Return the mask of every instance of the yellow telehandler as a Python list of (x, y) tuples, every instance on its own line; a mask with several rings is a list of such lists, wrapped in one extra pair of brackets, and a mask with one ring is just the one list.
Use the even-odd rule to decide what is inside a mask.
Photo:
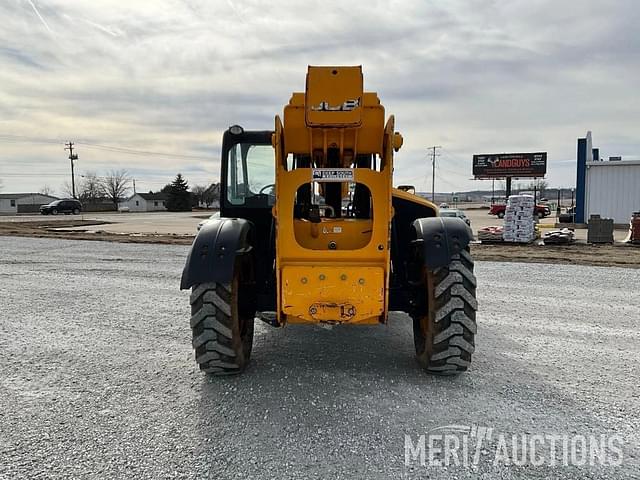
[(255, 317), (277, 327), (292, 323), (323, 323), (386, 324), (390, 311), (405, 311), (412, 319), (417, 360), (427, 372), (448, 375), (465, 371), (470, 364), (476, 330), (476, 284), (473, 261), (469, 253), (470, 232), (462, 219), (439, 217), (436, 205), (418, 196), (392, 187), (393, 153), (401, 148), (404, 138), (394, 130), (394, 116), (385, 121), (385, 112), (376, 93), (363, 91), (362, 67), (308, 67), (305, 93), (293, 93), (282, 119), (276, 115), (274, 130), (247, 131), (235, 124), (223, 135), (220, 189), (220, 217), (205, 224), (196, 236), (182, 275), (181, 289), (191, 288), (191, 324), (196, 361), (202, 370), (215, 375), (240, 373), (248, 364), (251, 354)]

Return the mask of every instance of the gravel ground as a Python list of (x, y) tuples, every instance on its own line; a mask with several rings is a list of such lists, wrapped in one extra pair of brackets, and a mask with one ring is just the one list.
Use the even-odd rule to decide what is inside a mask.
[[(640, 478), (640, 381), (638, 370), (640, 355), (640, 270), (576, 266), (478, 262), (479, 305), (477, 349), (470, 372), (456, 378), (429, 377), (419, 369), (412, 356), (412, 337), (407, 316), (393, 313), (389, 326), (323, 328), (298, 326), (278, 330), (258, 322), (252, 364), (244, 376), (209, 379), (196, 369), (190, 344), (188, 293), (178, 291), (179, 277), (188, 247), (0, 237), (0, 478), (325, 478)], [(511, 435), (618, 435), (623, 460), (620, 466), (551, 466), (547, 459), (541, 466), (494, 463), (501, 433), (511, 445)], [(417, 446), (418, 436), (449, 425), (439, 432), (456, 430), (473, 428), (469, 440), (470, 458), (485, 427), (491, 428), (475, 465), (428, 466), (410, 457), (405, 465), (405, 434)]]

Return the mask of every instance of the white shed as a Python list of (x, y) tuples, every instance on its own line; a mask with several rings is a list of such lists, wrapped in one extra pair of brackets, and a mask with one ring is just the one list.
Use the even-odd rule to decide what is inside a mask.
[(58, 199), (57, 197), (35, 193), (5, 193), (0, 195), (0, 214), (32, 213), (38, 213), (41, 205), (47, 204)]
[(616, 224), (625, 224), (629, 222), (633, 212), (640, 211), (640, 161), (617, 161), (595, 161), (586, 163), (586, 169), (585, 222), (589, 219), (590, 215), (597, 214), (604, 218), (612, 218)]
[(162, 211), (166, 211), (166, 202), (168, 198), (168, 194), (164, 193), (137, 193), (119, 205), (122, 207), (128, 207), (130, 212), (143, 212)]

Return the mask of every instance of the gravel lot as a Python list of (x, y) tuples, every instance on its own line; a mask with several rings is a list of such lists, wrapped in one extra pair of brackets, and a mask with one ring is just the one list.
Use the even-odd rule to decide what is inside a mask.
[[(196, 233), (197, 224), (203, 219), (213, 214), (213, 210), (206, 211), (200, 210), (191, 212), (149, 212), (143, 213), (83, 212), (80, 216), (60, 215), (56, 216), (28, 215), (0, 215), (0, 225), (9, 223), (14, 224), (19, 223), (46, 222), (54, 226), (57, 222), (64, 223), (72, 220), (88, 222), (92, 220), (109, 223), (97, 225), (93, 227), (82, 226), (66, 228), (68, 230), (83, 230), (130, 234), (134, 233), (145, 234), (163, 234), (192, 235)], [(488, 214), (488, 209), (471, 208), (464, 212), (470, 220), (475, 234), (482, 227), (503, 224), (503, 220)], [(628, 229), (614, 231), (615, 241), (623, 241), (628, 234)], [(577, 239), (586, 241), (587, 235), (587, 229), (577, 229), (575, 233)], [(541, 220), (540, 224), (555, 224), (555, 211), (553, 216)]]
[[(477, 349), (471, 371), (455, 379), (426, 376), (415, 364), (409, 318), (395, 313), (387, 327), (297, 327), (275, 329), (257, 322), (252, 366), (242, 377), (208, 379), (196, 369), (190, 343), (188, 293), (178, 291), (179, 278), (188, 247), (177, 245), (146, 245), (5, 237), (0, 237), (0, 478), (346, 478), (640, 478), (640, 289), (640, 270), (592, 267), (482, 262), (477, 264), (480, 309)], [(618, 435), (622, 438), (622, 466), (518, 466), (493, 463), (498, 433), (510, 437), (515, 434)], [(485, 442), (477, 465), (440, 467), (405, 464), (405, 434), (417, 444), (418, 436), (447, 425), (491, 427), (494, 435)]]

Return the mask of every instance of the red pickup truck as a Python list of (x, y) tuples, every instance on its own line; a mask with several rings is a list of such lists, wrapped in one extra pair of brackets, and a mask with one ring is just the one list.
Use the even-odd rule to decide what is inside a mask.
[[(504, 218), (506, 210), (506, 204), (493, 204), (490, 209), (488, 213), (490, 215), (495, 215), (500, 219)], [(550, 207), (546, 205), (537, 205), (534, 213), (536, 213), (540, 219), (550, 215), (551, 213)]]

